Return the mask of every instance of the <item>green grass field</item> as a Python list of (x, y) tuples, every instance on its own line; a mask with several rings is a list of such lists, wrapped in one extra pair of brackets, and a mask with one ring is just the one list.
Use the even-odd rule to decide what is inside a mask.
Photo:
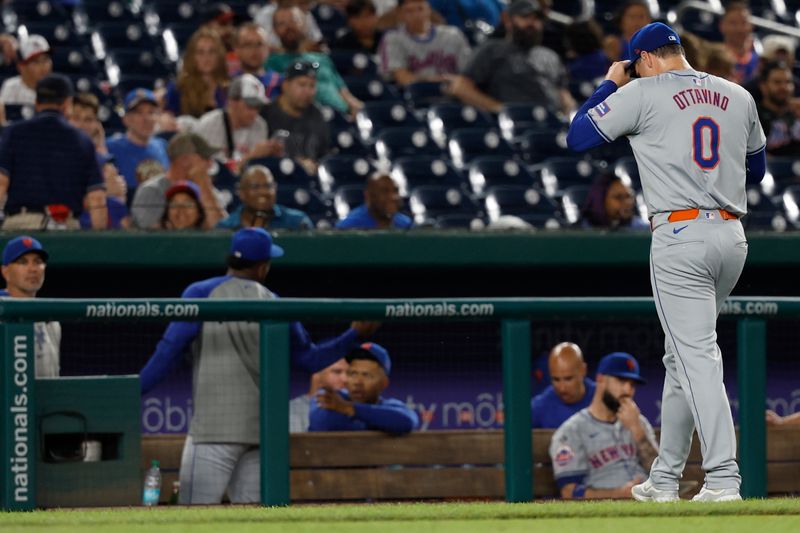
[(683, 502), (672, 504), (644, 504), (632, 502), (553, 502), (526, 504), (482, 503), (334, 505), (295, 506), (286, 508), (227, 507), (187, 508), (163, 507), (151, 509), (139, 508), (91, 510), (57, 510), (0, 514), (0, 529), (3, 533), (43, 531), (50, 533), (76, 532), (85, 533), (117, 533), (161, 531), (201, 533), (212, 532), (351, 533), (405, 533), (422, 531), (432, 533), (494, 532), (608, 533), (676, 533), (686, 531), (733, 533), (800, 533), (800, 499), (772, 499), (732, 503), (706, 504)]

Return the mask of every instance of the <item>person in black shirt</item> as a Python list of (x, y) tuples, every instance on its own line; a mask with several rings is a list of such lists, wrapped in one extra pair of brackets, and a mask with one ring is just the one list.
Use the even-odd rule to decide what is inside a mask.
[(761, 74), (760, 85), (762, 99), (757, 105), (759, 118), (767, 138), (766, 150), (768, 154), (775, 156), (800, 156), (800, 108), (794, 100), (794, 82), (791, 69), (784, 62), (771, 62), (764, 66)]
[(332, 46), (336, 50), (344, 50), (376, 54), (378, 47), (383, 35), (382, 31), (378, 29), (378, 19), (375, 6), (371, 0), (350, 0), (346, 7), (348, 27), (345, 33), (337, 37)]

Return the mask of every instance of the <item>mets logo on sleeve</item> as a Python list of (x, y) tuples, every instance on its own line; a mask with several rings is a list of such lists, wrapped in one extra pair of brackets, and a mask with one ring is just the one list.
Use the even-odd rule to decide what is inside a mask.
[(554, 462), (559, 466), (564, 466), (574, 459), (575, 455), (573, 451), (569, 445), (563, 444), (558, 449), (554, 457)]
[(611, 109), (607, 103), (605, 102), (601, 102), (603, 103), (598, 104), (594, 109), (599, 117), (603, 117), (611, 111)]

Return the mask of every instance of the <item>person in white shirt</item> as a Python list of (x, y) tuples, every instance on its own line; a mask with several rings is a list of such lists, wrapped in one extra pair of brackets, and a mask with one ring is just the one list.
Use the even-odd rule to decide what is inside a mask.
[(36, 84), (52, 72), (53, 63), (50, 54), (50, 47), (46, 39), (40, 35), (33, 34), (21, 41), (19, 47), (17, 63), (17, 69), (20, 74), (6, 80), (0, 88), (0, 101), (4, 104), (35, 106), (36, 101)]

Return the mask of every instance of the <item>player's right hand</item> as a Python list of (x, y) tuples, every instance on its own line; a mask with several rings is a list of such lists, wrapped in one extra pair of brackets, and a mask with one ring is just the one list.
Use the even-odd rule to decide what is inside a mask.
[(629, 75), (625, 69), (630, 62), (629, 60), (614, 62), (609, 69), (605, 78), (605, 80), (613, 81), (618, 87), (621, 87), (631, 80)]
[(360, 338), (368, 338), (375, 334), (381, 325), (381, 322), (371, 321), (353, 321), (351, 324), (351, 328), (355, 330)]

